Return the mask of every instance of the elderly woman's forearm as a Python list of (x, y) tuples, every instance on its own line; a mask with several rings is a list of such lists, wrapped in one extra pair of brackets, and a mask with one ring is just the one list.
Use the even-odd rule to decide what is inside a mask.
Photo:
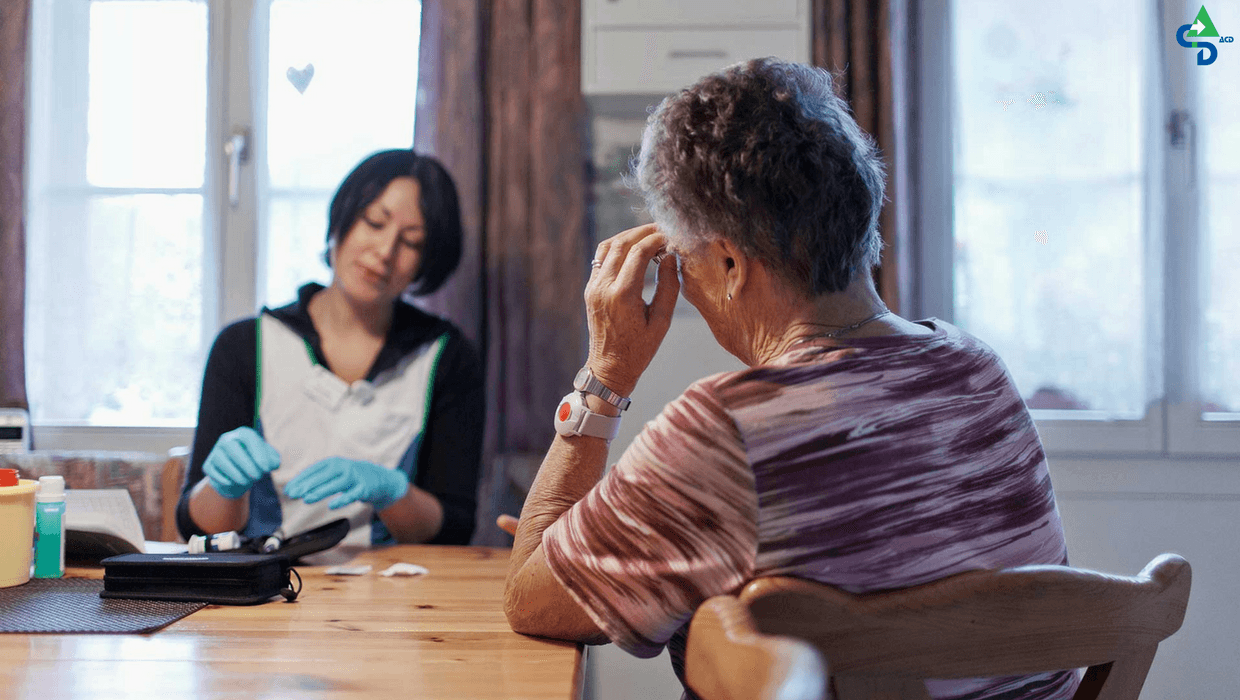
[(522, 568), (511, 577), (509, 591), (505, 601), (505, 612), (512, 629), (518, 633), (590, 644), (607, 644), (610, 640), (584, 610), (554, 578), (546, 564), (541, 548), (537, 548)]
[(543, 532), (574, 504), (586, 495), (601, 478), (606, 462), (608, 448), (605, 440), (586, 436), (567, 438), (557, 436), (543, 461), (524, 503), (510, 563), (510, 574), (520, 567), (541, 542)]
[(557, 436), (535, 479), (522, 511), (511, 556), (505, 592), (505, 611), (514, 630), (522, 633), (596, 643), (600, 641), (597, 628), (580, 607), (568, 594), (550, 572), (540, 551), (543, 533), (569, 509), (589, 492), (602, 476), (607, 456), (607, 442), (601, 439), (585, 436), (566, 438)]
[[(588, 413), (617, 418), (626, 404), (616, 401), (612, 394), (627, 397), (656, 352), (669, 327), (679, 287), (674, 258), (659, 255), (666, 249), (666, 237), (654, 226), (646, 224), (618, 234), (598, 244), (585, 291), (590, 348), (585, 368), (610, 394), (573, 382)], [(527, 497), (515, 538), (505, 593), (505, 610), (514, 631), (585, 642), (599, 642), (607, 639), (588, 612), (556, 578), (541, 546), (543, 534), (594, 487), (603, 475), (609, 445), (597, 428), (582, 430), (557, 422), (557, 435)], [(651, 260), (659, 259), (656, 291), (649, 305), (642, 298), (643, 282)]]

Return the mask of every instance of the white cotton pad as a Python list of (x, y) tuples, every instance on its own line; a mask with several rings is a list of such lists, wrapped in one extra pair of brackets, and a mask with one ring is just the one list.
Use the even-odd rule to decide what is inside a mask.
[(404, 563), (396, 563), (380, 573), (381, 576), (389, 577), (398, 575), (405, 576), (412, 576), (416, 575), (429, 574), (429, 572), (426, 568), (419, 565)]

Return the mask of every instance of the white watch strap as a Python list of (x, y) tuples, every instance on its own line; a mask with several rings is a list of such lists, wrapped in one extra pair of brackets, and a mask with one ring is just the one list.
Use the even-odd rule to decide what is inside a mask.
[(613, 417), (593, 412), (585, 408), (578, 429), (581, 434), (590, 436), (603, 438), (609, 441), (614, 440), (618, 433), (621, 421), (619, 416)]

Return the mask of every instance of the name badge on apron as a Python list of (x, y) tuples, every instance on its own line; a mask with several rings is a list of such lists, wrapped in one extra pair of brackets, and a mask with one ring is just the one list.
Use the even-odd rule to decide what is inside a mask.
[(321, 365), (315, 365), (306, 375), (303, 385), (303, 390), (316, 403), (333, 412), (337, 410), (348, 392), (348, 386), (329, 370)]

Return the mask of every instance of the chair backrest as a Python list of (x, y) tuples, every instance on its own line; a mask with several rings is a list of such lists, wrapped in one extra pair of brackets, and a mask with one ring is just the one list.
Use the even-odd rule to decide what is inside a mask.
[(691, 621), (685, 660), (686, 680), (699, 696), (708, 700), (821, 700), (825, 695), (827, 675), (819, 654), (811, 644), (796, 638), (765, 635), (758, 632), (747, 608), (734, 596), (717, 596), (706, 601), (698, 610)]
[[(1159, 643), (1182, 625), (1191, 584), (1191, 569), (1186, 559), (1165, 553), (1152, 561), (1135, 577), (1116, 576), (1069, 567), (1039, 566), (968, 572), (910, 589), (854, 596), (829, 586), (799, 579), (773, 577), (754, 580), (742, 592), (738, 600), (751, 615), (758, 640), (789, 638), (807, 641), (817, 649), (834, 682), (838, 700), (871, 697), (929, 699), (922, 679), (1007, 676), (1089, 667), (1074, 700), (1136, 700)], [(707, 664), (701, 659), (715, 654), (737, 656), (736, 633), (727, 638), (710, 632), (721, 603), (699, 609), (691, 626), (686, 657), (686, 681), (697, 691), (696, 683), (706, 685)], [(731, 696), (698, 693), (708, 700)], [(734, 663), (724, 659), (713, 663), (725, 668)], [(780, 687), (778, 679), (767, 684)]]
[(188, 466), (190, 451), (189, 446), (177, 446), (169, 450), (161, 474), (161, 502), (160, 506), (161, 520), (161, 541), (178, 542), (183, 541), (176, 524), (176, 511)]

